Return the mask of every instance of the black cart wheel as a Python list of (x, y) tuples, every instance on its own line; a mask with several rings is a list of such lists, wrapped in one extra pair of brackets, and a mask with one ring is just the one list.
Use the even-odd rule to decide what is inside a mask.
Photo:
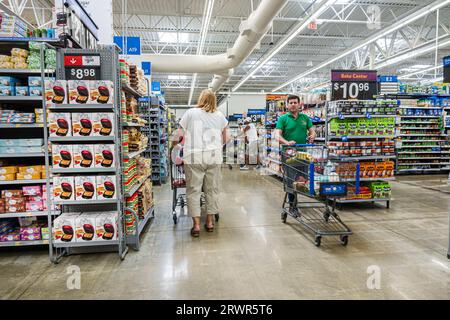
[(344, 236), (340, 236), (340, 240), (342, 245), (345, 246), (347, 246), (348, 242), (348, 236), (346, 235)]
[(175, 225), (176, 225), (178, 221), (178, 218), (175, 212), (173, 215), (173, 220)]
[(215, 217), (215, 221), (218, 222), (220, 217), (219, 214), (216, 214)]
[(287, 213), (286, 212), (282, 212), (281, 215), (281, 219), (283, 223), (286, 223), (287, 219)]
[(325, 221), (326, 222), (328, 223), (330, 215), (330, 213), (328, 210), (324, 212), (323, 217)]
[(318, 247), (320, 247), (321, 243), (321, 238), (323, 237), (319, 236), (316, 236), (315, 239), (315, 245)]

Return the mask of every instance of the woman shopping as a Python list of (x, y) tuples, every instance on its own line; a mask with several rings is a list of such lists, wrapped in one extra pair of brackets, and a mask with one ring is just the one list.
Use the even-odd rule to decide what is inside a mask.
[(203, 190), (205, 197), (207, 215), (205, 226), (206, 231), (211, 232), (214, 230), (214, 215), (219, 213), (219, 198), (221, 179), (221, 167), (223, 160), (223, 146), (228, 140), (228, 132), (227, 128), (228, 122), (223, 114), (217, 110), (217, 104), (215, 95), (213, 91), (207, 89), (202, 91), (196, 108), (192, 108), (187, 111), (181, 119), (180, 124), (183, 130), (184, 140), (183, 158), (185, 167), (186, 183), (186, 190), (188, 213), (193, 219), (193, 226), (190, 233), (194, 237), (198, 237), (200, 233), (200, 218), (201, 214), (200, 199)]

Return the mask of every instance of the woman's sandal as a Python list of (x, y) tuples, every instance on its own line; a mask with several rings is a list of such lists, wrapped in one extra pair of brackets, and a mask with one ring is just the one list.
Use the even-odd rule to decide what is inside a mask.
[(207, 232), (213, 232), (214, 230), (214, 225), (211, 226), (213, 227), (209, 227), (207, 226), (209, 225), (205, 224), (205, 228)]
[(200, 230), (196, 230), (193, 228), (195, 227), (191, 228), (191, 232), (190, 232), (192, 237), (199, 237), (200, 233)]

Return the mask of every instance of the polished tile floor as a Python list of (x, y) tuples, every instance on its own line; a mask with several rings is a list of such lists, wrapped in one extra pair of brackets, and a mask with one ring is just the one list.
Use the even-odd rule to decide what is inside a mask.
[[(280, 203), (283, 195), (280, 182), (270, 177), (258, 175), (255, 171), (243, 172), (225, 169), (224, 173), (221, 216), (215, 232), (210, 234), (203, 231), (197, 240), (188, 235), (192, 223), (186, 216), (174, 227), (171, 215), (171, 191), (168, 185), (155, 188), (156, 218), (142, 237), (142, 246), (139, 253), (131, 249), (125, 260), (121, 261), (116, 253), (87, 254), (65, 257), (58, 266), (49, 263), (47, 251), (43, 249), (0, 251), (0, 298), (5, 299), (450, 299), (450, 262), (447, 258), (450, 194), (422, 187), (439, 184), (447, 179), (441, 175), (417, 178), (403, 177), (393, 184), (394, 199), (389, 210), (380, 205), (346, 205), (340, 215), (354, 232), (347, 247), (341, 246), (337, 238), (324, 238), (320, 248), (315, 247), (312, 236), (297, 222), (290, 217), (285, 225), (280, 221)], [(80, 268), (80, 289), (68, 289), (67, 283), (71, 284), (72, 266)], [(426, 183), (433, 180), (437, 183)]]

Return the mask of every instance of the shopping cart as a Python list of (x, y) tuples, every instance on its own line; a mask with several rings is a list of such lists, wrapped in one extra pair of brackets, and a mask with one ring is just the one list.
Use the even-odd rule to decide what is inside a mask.
[[(294, 218), (310, 231), (314, 233), (316, 246), (320, 246), (322, 237), (325, 236), (339, 236), (342, 245), (346, 246), (348, 243), (348, 236), (353, 233), (349, 228), (340, 218), (335, 211), (335, 206), (329, 206), (330, 200), (347, 196), (347, 183), (343, 182), (339, 182), (339, 176), (329, 170), (326, 165), (327, 151), (324, 146), (308, 145), (296, 145), (292, 146), (282, 146), (281, 152), (282, 158), (283, 178), (283, 182), (285, 194), (283, 204), (281, 217), (284, 224), (288, 215)], [(303, 196), (301, 200), (298, 199), (298, 195)], [(292, 203), (287, 199), (291, 197)]]
[[(171, 188), (173, 192), (172, 205), (172, 212), (173, 220), (175, 225), (178, 223), (179, 217), (187, 215), (184, 209), (187, 203), (186, 198), (186, 178), (185, 174), (184, 163), (182, 159), (183, 153), (182, 145), (178, 144), (172, 148), (170, 160), (170, 164)], [(206, 200), (203, 193), (200, 200), (200, 205), (203, 206)], [(219, 214), (215, 214), (215, 218), (216, 223), (219, 219)], [(176, 211), (177, 207), (180, 207), (179, 213)], [(179, 189), (184, 189), (184, 192), (183, 192)]]

